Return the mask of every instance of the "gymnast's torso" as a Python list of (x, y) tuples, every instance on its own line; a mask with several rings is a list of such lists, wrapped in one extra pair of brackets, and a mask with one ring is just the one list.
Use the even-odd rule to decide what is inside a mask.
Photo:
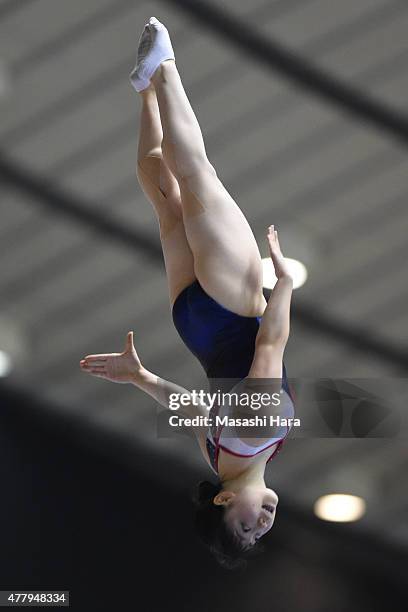
[[(253, 360), (255, 348), (255, 341), (262, 317), (245, 317), (232, 312), (221, 305), (208, 295), (197, 280), (180, 292), (174, 303), (172, 313), (174, 324), (184, 343), (200, 362), (207, 376), (211, 393), (231, 391), (247, 376)], [(270, 437), (260, 446), (251, 446), (230, 427), (217, 427), (213, 425), (207, 432), (206, 447), (209, 463), (214, 472), (218, 473), (220, 463), (247, 461), (255, 461), (265, 456), (268, 461), (276, 455), (289, 431), (286, 427), (275, 429)], [(282, 409), (286, 418), (294, 418), (294, 409), (284, 362), (282, 362), (282, 388), (285, 400), (282, 404)], [(223, 408), (215, 404), (210, 413), (211, 418), (217, 415), (224, 416)]]
[[(247, 376), (253, 360), (255, 348), (255, 341), (259, 328), (261, 317), (246, 317), (232, 312), (221, 305), (206, 293), (197, 280), (180, 292), (174, 303), (172, 311), (173, 322), (184, 343), (200, 362), (209, 381), (210, 391), (217, 390), (222, 383), (225, 391)], [(285, 366), (283, 362), (282, 367), (282, 387), (290, 395)]]

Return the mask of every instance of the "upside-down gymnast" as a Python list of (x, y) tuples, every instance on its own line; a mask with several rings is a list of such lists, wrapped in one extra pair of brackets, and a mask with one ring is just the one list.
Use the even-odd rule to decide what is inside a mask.
[[(201, 130), (182, 84), (167, 27), (151, 16), (140, 37), (136, 65), (130, 76), (131, 83), (141, 98), (140, 124), (136, 173), (142, 190), (153, 206), (158, 220), (169, 291), (170, 305), (174, 324), (183, 341), (202, 365), (210, 382), (223, 379), (247, 382), (258, 379), (278, 381), (280, 393), (286, 393), (286, 416), (293, 417), (292, 397), (288, 384), (283, 356), (290, 329), (290, 309), (293, 281), (280, 247), (277, 230), (271, 224), (266, 237), (277, 280), (267, 303), (263, 294), (263, 277), (260, 253), (253, 233), (243, 213), (221, 182), (207, 156)], [(245, 435), (228, 436), (222, 427), (197, 426), (193, 429), (205, 460), (217, 475), (218, 485), (206, 481), (199, 483), (196, 501), (196, 527), (201, 537), (223, 565), (236, 566), (273, 526), (278, 498), (276, 493), (265, 485), (264, 474), (267, 462), (276, 454), (289, 430), (288, 426), (263, 434), (252, 430)], [(128, 332), (124, 352), (88, 355), (79, 363), (83, 371), (114, 382), (134, 384), (167, 408), (171, 393), (187, 393), (186, 389), (159, 377), (144, 367), (134, 347), (133, 332)], [(192, 403), (181, 410), (188, 416), (208, 416), (207, 405)], [(262, 407), (256, 414), (270, 415), (270, 407)]]

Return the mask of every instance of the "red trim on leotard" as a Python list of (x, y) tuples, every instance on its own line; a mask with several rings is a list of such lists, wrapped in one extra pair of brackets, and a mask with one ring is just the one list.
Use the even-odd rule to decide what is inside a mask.
[(216, 472), (218, 473), (218, 461), (220, 448), (226, 452), (231, 455), (241, 457), (252, 457), (277, 444), (277, 445), (273, 452), (270, 456), (267, 461), (268, 462), (280, 451), (283, 444), (290, 430), (289, 429), (288, 425), (286, 425), (287, 429), (285, 436), (278, 441), (273, 443), (265, 448), (258, 451), (250, 455), (245, 455), (237, 453), (228, 449), (220, 444), (219, 441), (223, 427), (217, 432), (218, 436), (214, 437), (215, 447), (215, 456), (214, 460)]

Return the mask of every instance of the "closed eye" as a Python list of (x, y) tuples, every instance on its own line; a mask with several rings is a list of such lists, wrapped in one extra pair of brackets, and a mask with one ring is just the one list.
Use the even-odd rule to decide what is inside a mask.
[(250, 528), (245, 525), (246, 524), (241, 523), (241, 527), (244, 533), (246, 533), (250, 531)]

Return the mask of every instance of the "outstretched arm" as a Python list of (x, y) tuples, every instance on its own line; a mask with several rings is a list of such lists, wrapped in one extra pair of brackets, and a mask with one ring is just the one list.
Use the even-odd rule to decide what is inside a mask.
[[(181, 406), (177, 412), (189, 417), (200, 416), (208, 416), (209, 413), (205, 404), (201, 402), (193, 402), (192, 394), (185, 388), (162, 378), (149, 371), (142, 365), (133, 343), (133, 331), (127, 333), (125, 349), (122, 353), (115, 353), (88, 355), (80, 361), (81, 369), (95, 376), (103, 378), (112, 382), (133, 384), (155, 399), (159, 404), (170, 409), (171, 393), (183, 394), (186, 399), (190, 397), (191, 401)], [(206, 427), (193, 427), (201, 449), (205, 448)]]
[(285, 346), (289, 337), (290, 327), (290, 307), (293, 288), (293, 280), (289, 272), (288, 266), (280, 248), (277, 231), (272, 224), (269, 228), (267, 237), (271, 256), (274, 266), (277, 281), (271, 293), (258, 331), (253, 362), (248, 377), (281, 378), (282, 374), (282, 360)]
[[(81, 369), (95, 376), (103, 378), (112, 382), (133, 384), (148, 394), (164, 407), (170, 408), (170, 397), (173, 393), (189, 395), (192, 400), (192, 394), (185, 388), (158, 376), (146, 369), (142, 364), (133, 343), (133, 330), (127, 333), (125, 349), (122, 353), (113, 353), (88, 355), (80, 361)], [(201, 403), (196, 405), (192, 402), (181, 407), (180, 411), (189, 416), (195, 416), (199, 414), (208, 414), (205, 405)]]
[[(162, 378), (143, 367), (140, 371), (136, 372), (131, 382), (136, 386), (155, 399), (159, 403), (166, 408), (175, 409), (175, 405), (171, 400), (172, 394), (184, 395), (185, 400), (185, 404), (177, 408), (177, 413), (182, 413), (187, 416), (192, 417), (199, 415), (203, 415), (208, 416), (208, 411), (203, 403), (192, 403), (192, 394), (185, 388), (177, 384)], [(189, 396), (190, 402), (186, 401)]]

